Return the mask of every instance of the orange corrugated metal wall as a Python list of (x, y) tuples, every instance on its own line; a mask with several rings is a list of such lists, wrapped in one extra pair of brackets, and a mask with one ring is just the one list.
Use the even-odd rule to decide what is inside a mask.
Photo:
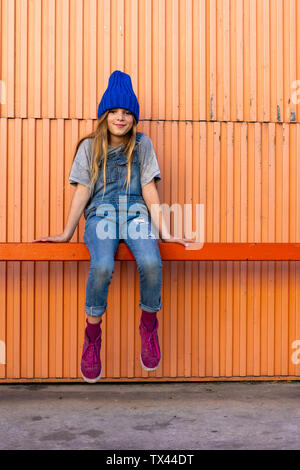
[[(0, 0), (0, 242), (25, 241), (63, 231), (74, 189), (67, 180), (77, 139), (95, 129), (98, 104), (113, 70), (118, 69), (130, 73), (141, 107), (138, 129), (152, 137), (162, 174), (158, 189), (161, 202), (205, 204), (205, 242), (300, 242), (300, 95), (296, 80), (300, 78), (300, 0)], [(158, 313), (163, 361), (156, 373), (142, 371), (139, 360), (139, 277), (135, 262), (116, 261), (108, 298), (108, 308), (104, 318), (102, 356), (104, 381), (271, 379), (299, 378), (300, 366), (292, 360), (294, 340), (300, 340), (300, 261), (288, 262), (163, 262), (163, 309)], [(81, 381), (79, 368), (84, 327), (84, 301), (89, 262), (0, 262), (0, 321), (1, 381)], [(83, 216), (71, 242), (83, 241), (84, 221)]]

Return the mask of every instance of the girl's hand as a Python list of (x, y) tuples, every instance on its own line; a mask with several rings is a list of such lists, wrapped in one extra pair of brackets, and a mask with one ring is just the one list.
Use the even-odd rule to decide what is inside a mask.
[(195, 243), (196, 241), (192, 239), (173, 237), (175, 236), (171, 236), (168, 238), (162, 238), (163, 243), (164, 242), (168, 242), (177, 243), (184, 245), (185, 247), (189, 246), (189, 243)]
[(72, 237), (73, 236), (67, 236), (66, 234), (62, 233), (63, 234), (53, 235), (55, 236), (43, 237), (38, 239), (34, 239), (33, 242), (60, 242), (60, 243), (64, 242), (68, 242)]

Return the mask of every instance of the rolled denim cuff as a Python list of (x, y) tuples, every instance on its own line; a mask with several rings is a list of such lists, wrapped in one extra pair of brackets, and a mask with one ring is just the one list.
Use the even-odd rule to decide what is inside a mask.
[(145, 311), (152, 313), (154, 313), (158, 311), (162, 308), (162, 303), (157, 307), (155, 307), (153, 308), (145, 305), (140, 302), (139, 304), (139, 308)]
[(104, 314), (106, 310), (107, 306), (107, 304), (104, 306), (89, 306), (85, 305), (85, 313), (90, 316), (97, 317), (98, 317)]

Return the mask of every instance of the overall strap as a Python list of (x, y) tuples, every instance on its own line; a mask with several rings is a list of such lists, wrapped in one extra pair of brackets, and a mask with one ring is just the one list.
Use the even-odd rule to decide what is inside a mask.
[(137, 133), (136, 136), (136, 144), (138, 144), (141, 140), (144, 134), (142, 133)]
[(139, 144), (141, 140), (144, 135), (143, 133), (137, 133), (136, 135), (136, 139), (135, 152), (136, 155), (139, 163), (140, 163), (139, 154), (139, 149), (138, 144)]

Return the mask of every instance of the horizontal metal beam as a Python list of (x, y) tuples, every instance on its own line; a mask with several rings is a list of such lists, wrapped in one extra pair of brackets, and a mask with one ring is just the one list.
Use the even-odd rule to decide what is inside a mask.
[[(159, 242), (159, 247), (162, 260), (187, 261), (216, 260), (237, 260), (244, 261), (267, 260), (272, 261), (279, 260), (300, 260), (300, 243), (204, 243), (201, 249), (191, 250), (186, 249), (183, 245), (177, 243)], [(0, 261), (90, 261), (90, 254), (88, 249), (84, 243), (75, 243), (71, 242), (67, 243), (43, 242), (28, 243), (9, 242), (5, 243), (0, 243)], [(120, 242), (115, 256), (115, 260), (136, 260), (125, 243), (126, 242)]]

